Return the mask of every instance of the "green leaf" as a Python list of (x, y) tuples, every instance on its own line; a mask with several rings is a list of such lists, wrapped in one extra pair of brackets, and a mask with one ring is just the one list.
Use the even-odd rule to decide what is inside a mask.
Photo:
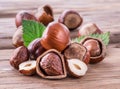
[[(98, 38), (102, 40), (105, 45), (108, 45), (110, 38), (110, 32), (105, 32), (107, 33), (97, 34), (93, 34), (89, 35), (89, 37)], [(88, 36), (81, 36), (79, 37), (71, 40), (74, 42), (80, 42), (82, 40), (86, 37)]]
[(23, 37), (24, 45), (27, 47), (31, 41), (35, 40), (34, 39), (42, 37), (42, 35), (46, 27), (42, 24), (38, 22), (30, 20), (24, 20), (22, 21), (23, 31)]

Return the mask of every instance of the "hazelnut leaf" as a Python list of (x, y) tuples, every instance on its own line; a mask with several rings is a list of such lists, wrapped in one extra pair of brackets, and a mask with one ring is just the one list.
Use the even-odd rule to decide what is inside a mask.
[[(110, 32), (105, 32), (107, 33), (97, 34), (93, 34), (89, 35), (89, 37), (97, 38), (101, 39), (106, 46), (108, 45), (110, 38)], [(73, 39), (71, 40), (74, 42), (79, 42), (85, 38), (86, 37), (88, 36), (80, 36), (80, 37)]]
[(24, 20), (22, 21), (23, 31), (23, 35), (24, 45), (27, 47), (31, 41), (35, 40), (34, 39), (42, 37), (42, 35), (46, 27), (41, 23), (35, 21), (29, 20)]

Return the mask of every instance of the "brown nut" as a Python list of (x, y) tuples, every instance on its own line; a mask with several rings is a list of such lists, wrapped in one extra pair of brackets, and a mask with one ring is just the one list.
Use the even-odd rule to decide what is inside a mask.
[(47, 51), (37, 58), (37, 65), (36, 66), (37, 74), (43, 78), (50, 79), (60, 79), (65, 78), (67, 74), (66, 71), (65, 63), (63, 57), (58, 51), (54, 49), (51, 49)]
[[(81, 41), (81, 45), (82, 44), (87, 48), (90, 53), (91, 57), (90, 55), (90, 63), (92, 64), (97, 63), (101, 61), (105, 58), (106, 52), (106, 47), (103, 42), (99, 39), (95, 38), (87, 37)], [(91, 42), (91, 40), (96, 40), (95, 43), (93, 43), (94, 41)], [(90, 40), (90, 41), (89, 42), (89, 40)], [(97, 42), (96, 43), (96, 41), (97, 41)], [(92, 51), (93, 51), (93, 52), (92, 53)]]
[(95, 33), (99, 34), (103, 33), (98, 27), (95, 23), (89, 23), (82, 26), (82, 27), (79, 31), (79, 36), (86, 36), (92, 34), (97, 34)]
[(39, 56), (44, 52), (47, 50), (41, 45), (41, 38), (38, 38), (34, 40), (28, 45), (28, 49), (30, 54), (30, 59), (35, 60), (36, 60), (38, 56)]
[(61, 15), (58, 20), (61, 24), (62, 23), (67, 26), (69, 30), (73, 30), (77, 28), (82, 24), (83, 20), (81, 16), (80, 17), (79, 13), (73, 10), (65, 10)]
[(20, 64), (23, 62), (27, 61), (29, 58), (29, 54), (28, 50), (25, 46), (21, 46), (17, 48), (16, 48), (13, 53), (12, 57), (10, 58), (10, 62), (11, 66), (12, 66), (16, 69), (20, 68), (19, 67), (19, 63)]
[(98, 56), (102, 53), (101, 52), (100, 46), (98, 41), (93, 39), (91, 39), (86, 41), (85, 41), (83, 45), (85, 46), (90, 53), (91, 58), (92, 57)]
[(23, 33), (22, 26), (18, 27), (12, 38), (12, 42), (15, 47), (24, 46), (23, 37), (22, 38)]
[(53, 11), (50, 5), (46, 5), (44, 6), (41, 8), (42, 7), (38, 8), (38, 9), (37, 13), (35, 15), (38, 21), (38, 22), (43, 23), (46, 27), (50, 22), (54, 21), (53, 12)]
[(70, 59), (67, 59), (66, 62), (66, 66), (68, 74), (69, 75), (72, 77), (76, 77), (75, 78), (84, 76), (86, 73), (88, 69), (87, 65), (82, 61), (78, 59), (74, 58)]
[(73, 42), (75, 43), (72, 43), (67, 47), (66, 48), (63, 52), (63, 54), (66, 60), (68, 59), (72, 59), (75, 58), (80, 60), (86, 63), (87, 65), (89, 63), (90, 59), (90, 55), (86, 48), (82, 45), (79, 43)]
[(17, 28), (18, 27), (22, 25), (22, 20), (33, 20), (37, 21), (36, 17), (30, 12), (28, 11), (21, 11), (19, 12), (18, 12), (15, 18), (15, 23)]
[(69, 46), (70, 40), (70, 33), (67, 27), (64, 25), (60, 23), (56, 22), (51, 22), (47, 27), (45, 31), (42, 36), (41, 43), (45, 49), (55, 49), (59, 51), (63, 51), (67, 46), (68, 44)]
[(25, 75), (34, 75), (36, 72), (36, 61), (32, 60), (33, 61), (26, 61), (20, 64), (19, 67), (19, 72)]

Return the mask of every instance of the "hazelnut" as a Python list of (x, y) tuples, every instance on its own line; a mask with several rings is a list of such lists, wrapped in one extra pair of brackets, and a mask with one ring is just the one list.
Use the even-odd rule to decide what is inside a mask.
[(56, 22), (51, 22), (47, 27), (45, 30), (45, 31), (42, 36), (41, 43), (45, 49), (55, 49), (59, 51), (60, 51), (64, 50), (67, 46), (68, 44), (69, 46), (70, 40), (70, 33), (67, 27), (64, 25), (60, 23)]
[(58, 51), (54, 49), (49, 49), (51, 50), (48, 50), (41, 55), (37, 58), (37, 65), (36, 66), (37, 74), (43, 78), (50, 79), (60, 79), (65, 78), (67, 74), (66, 71), (65, 63), (62, 55)]
[(30, 61), (26, 61), (20, 64), (19, 67), (19, 72), (25, 75), (34, 75), (36, 72), (36, 61), (32, 61), (34, 60)]
[(38, 38), (34, 40), (28, 45), (28, 49), (30, 54), (30, 59), (35, 60), (36, 60), (38, 56), (39, 56), (44, 52), (47, 50), (41, 45), (41, 38)]
[(16, 27), (18, 27), (22, 25), (22, 20), (33, 20), (37, 21), (36, 17), (30, 12), (28, 11), (22, 11), (18, 12), (15, 19)]
[(93, 39), (92, 39), (85, 41), (83, 45), (85, 46), (90, 53), (91, 58), (92, 57), (97, 56), (99, 56), (101, 52), (99, 42)]
[(40, 67), (43, 69), (41, 70), (45, 70), (43, 71), (48, 75), (53, 76), (58, 75), (62, 75), (63, 73), (62, 68), (62, 64), (60, 58), (57, 54), (50, 52), (52, 53), (49, 53), (42, 57), (41, 61), (40, 62)]
[(17, 48), (16, 48), (13, 53), (12, 57), (10, 58), (10, 62), (11, 66), (12, 66), (16, 69), (20, 68), (19, 67), (19, 63), (20, 64), (23, 62), (27, 61), (29, 58), (29, 54), (28, 50), (25, 46), (21, 46)]
[(92, 34), (97, 34), (95, 33), (100, 34), (103, 32), (98, 28), (98, 26), (96, 24), (92, 23), (89, 23), (82, 26), (82, 27), (79, 31), (79, 36), (86, 36)]
[(69, 30), (73, 30), (77, 28), (82, 24), (83, 20), (81, 16), (80, 17), (79, 13), (73, 10), (65, 10), (60, 16), (58, 20), (61, 24), (62, 23), (67, 26)]
[(105, 58), (106, 52), (106, 47), (101, 40), (96, 38), (87, 37), (81, 41), (81, 45), (82, 44), (86, 47), (90, 54), (90, 63), (92, 64), (97, 63), (101, 61)]
[(75, 58), (80, 60), (86, 63), (87, 64), (88, 64), (90, 59), (90, 55), (86, 48), (82, 45), (79, 43), (73, 42), (75, 43), (71, 43), (70, 46), (69, 44), (67, 48), (66, 46), (66, 48), (63, 52), (63, 54), (66, 60), (68, 59), (72, 59)]
[(46, 5), (44, 6), (41, 8), (42, 7), (38, 8), (38, 9), (37, 13), (35, 15), (38, 21), (38, 22), (43, 23), (46, 27), (50, 22), (54, 21), (52, 8), (51, 7), (50, 5)]
[(23, 33), (22, 26), (18, 27), (12, 38), (12, 42), (15, 47), (24, 46), (23, 37), (22, 38)]
[(68, 74), (72, 77), (80, 77), (85, 75), (88, 69), (87, 65), (82, 61), (78, 59), (69, 59), (67, 60), (66, 61), (66, 65)]

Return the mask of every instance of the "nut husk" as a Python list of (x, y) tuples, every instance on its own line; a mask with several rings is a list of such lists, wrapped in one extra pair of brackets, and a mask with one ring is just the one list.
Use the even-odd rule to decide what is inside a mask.
[(73, 44), (72, 42), (69, 46), (68, 44), (68, 48), (67, 46), (66, 48), (63, 52), (63, 54), (66, 60), (69, 59), (75, 58), (80, 60), (86, 63), (87, 65), (89, 63), (90, 57), (89, 53), (85, 47), (79, 43), (75, 42)]
[(103, 60), (105, 58), (106, 52), (106, 47), (102, 41), (101, 40), (101, 39), (89, 37), (84, 38), (80, 43), (83, 44), (84, 44), (84, 42), (88, 40), (93, 39), (98, 41), (100, 46), (101, 52), (99, 56), (91, 57), (90, 55), (90, 64), (94, 64), (99, 62)]
[[(58, 52), (58, 51), (54, 49), (51, 49), (47, 51), (37, 58), (37, 62), (36, 67), (37, 74), (43, 78), (48, 79), (61, 79), (66, 77), (67, 76), (65, 64), (63, 56), (59, 53), (61, 52)], [(49, 53), (51, 53), (51, 52), (56, 54), (60, 57), (62, 65), (63, 73), (64, 74), (52, 76), (48, 75), (46, 75), (40, 66), (40, 62), (45, 55)]]

